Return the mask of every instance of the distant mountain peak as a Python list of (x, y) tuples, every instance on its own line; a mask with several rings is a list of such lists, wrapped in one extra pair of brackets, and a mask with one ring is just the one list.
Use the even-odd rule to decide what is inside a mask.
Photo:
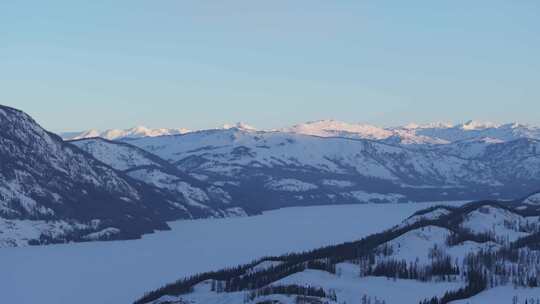
[(93, 129), (86, 131), (76, 133), (72, 132), (66, 133), (61, 133), (60, 136), (66, 140), (75, 140), (89, 138), (99, 137), (111, 140), (130, 138), (152, 137), (168, 135), (173, 135), (184, 134), (190, 132), (190, 130), (183, 128), (170, 129), (166, 128), (162, 128), (152, 129), (145, 126), (137, 126), (132, 128), (126, 129), (109, 129), (102, 131), (97, 130)]
[(237, 129), (247, 131), (254, 131), (258, 130), (254, 127), (246, 123), (242, 122), (238, 122), (234, 124), (224, 124), (221, 128), (226, 130), (229, 129)]
[(458, 125), (458, 127), (464, 130), (479, 130), (483, 129), (496, 128), (501, 127), (499, 126), (501, 125), (490, 122), (486, 122), (471, 120), (468, 121), (462, 124)]
[(437, 122), (422, 124), (420, 124), (412, 122), (402, 127), (404, 129), (414, 130), (415, 129), (443, 129), (452, 128), (454, 125), (450, 123), (444, 122)]
[[(470, 139), (476, 139), (489, 138), (495, 140), (507, 141), (522, 138), (540, 139), (540, 128), (518, 123), (512, 123), (500, 124), (489, 122), (470, 120), (463, 123), (453, 124), (447, 122), (419, 123), (410, 123), (406, 125), (386, 128), (364, 123), (352, 123), (331, 119), (321, 119), (298, 124), (286, 128), (270, 129), (258, 129), (244, 122), (239, 122), (232, 124), (227, 124), (211, 130), (236, 130), (246, 132), (258, 131), (263, 132), (278, 132), (299, 134), (323, 137), (340, 137), (381, 141), (394, 144), (417, 145), (424, 145), (443, 144)], [(116, 140), (184, 134), (192, 131), (184, 128), (171, 129), (163, 128), (152, 129), (142, 125), (128, 129), (111, 129), (103, 131), (94, 129), (82, 132), (60, 133), (61, 137), (67, 140), (71, 140), (99, 137), (111, 140)]]
[(312, 121), (301, 124), (293, 125), (295, 126), (281, 130), (285, 132), (296, 133), (325, 137), (337, 136), (338, 137), (347, 137), (354, 135), (355, 137), (373, 139), (379, 140), (388, 138), (394, 134), (391, 131), (372, 125), (360, 123), (350, 123), (329, 119), (324, 120)]

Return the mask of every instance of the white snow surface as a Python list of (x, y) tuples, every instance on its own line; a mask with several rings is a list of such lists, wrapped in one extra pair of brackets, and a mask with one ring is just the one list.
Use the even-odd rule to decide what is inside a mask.
[(71, 143), (86, 151), (102, 162), (109, 165), (115, 169), (121, 171), (141, 166), (155, 165), (156, 164), (145, 155), (145, 152), (126, 145), (108, 142), (98, 139), (91, 140), (75, 141)]
[(401, 236), (387, 243), (386, 244), (392, 247), (394, 252), (393, 253), (392, 258), (399, 260), (405, 260), (408, 262), (413, 262), (418, 259), (421, 264), (426, 264), (429, 260), (429, 256), (428, 256), (430, 249), (435, 246), (445, 248), (445, 241), (450, 232), (450, 231), (444, 228), (433, 226), (428, 226), (408, 232)]
[(513, 223), (518, 224), (527, 220), (520, 216), (512, 212), (499, 208), (491, 206), (485, 206), (473, 211), (466, 215), (466, 217), (461, 226), (468, 229), (475, 233), (482, 233), (491, 232), (496, 236), (510, 241), (514, 241), (521, 237), (528, 235), (527, 233), (517, 231), (517, 229), (512, 229), (508, 224)]
[[(540, 288), (515, 288), (511, 286), (500, 286), (498, 287), (492, 288), (485, 291), (478, 295), (465, 300), (454, 301), (450, 304), (511, 304), (514, 296), (517, 296), (518, 301), (517, 304), (525, 304), (526, 299), (530, 304), (537, 304), (536, 300), (540, 299)], [(531, 297), (535, 302), (530, 302)]]
[(254, 131), (258, 130), (254, 127), (250, 125), (243, 122), (238, 122), (234, 124), (224, 124), (222, 127), (222, 129), (234, 129), (232, 128), (238, 129), (250, 131)]
[(352, 137), (378, 140), (385, 139), (393, 135), (393, 132), (376, 126), (365, 124), (352, 124), (344, 122), (332, 120), (320, 120), (296, 125), (290, 128), (283, 129), (282, 131), (294, 133), (324, 137)]
[(378, 257), (382, 260), (392, 259), (393, 260), (404, 260), (409, 263), (413, 263), (417, 262), (421, 265), (428, 265), (431, 261), (430, 253), (435, 247), (441, 252), (451, 256), (452, 260), (457, 259), (461, 261), (465, 258), (467, 254), (478, 251), (482, 249), (487, 249), (498, 246), (497, 244), (490, 242), (482, 244), (470, 241), (467, 241), (455, 246), (447, 247), (446, 240), (451, 233), (448, 229), (436, 226), (427, 226), (410, 231), (391, 241), (380, 247), (381, 249), (386, 245), (391, 247), (393, 251), (392, 255), (385, 257)]
[(290, 208), (267, 212), (260, 216), (171, 222), (172, 231), (161, 232), (145, 236), (141, 240), (68, 244), (34, 247), (0, 248), (0, 285), (2, 289), (2, 302), (23, 304), (48, 303), (108, 304), (129, 303), (146, 292), (186, 276), (201, 272), (215, 270), (246, 263), (260, 257), (300, 251), (353, 240), (390, 228), (417, 211), (441, 203), (420, 203), (416, 204), (376, 204)]

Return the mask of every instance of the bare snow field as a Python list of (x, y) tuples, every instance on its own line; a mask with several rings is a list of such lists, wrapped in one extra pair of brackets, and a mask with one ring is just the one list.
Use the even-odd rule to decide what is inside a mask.
[[(158, 233), (145, 236), (143, 240), (68, 244), (37, 247), (0, 248), (0, 299), (2, 303), (35, 304), (57, 304), (66, 303), (89, 304), (117, 304), (130, 303), (143, 293), (185, 276), (249, 262), (260, 257), (310, 249), (358, 239), (394, 226), (418, 210), (442, 203), (417, 203), (413, 204), (371, 204), (288, 208), (267, 212), (262, 215), (251, 217), (171, 222), (172, 231)], [(460, 204), (464, 202), (453, 202), (445, 204)]]

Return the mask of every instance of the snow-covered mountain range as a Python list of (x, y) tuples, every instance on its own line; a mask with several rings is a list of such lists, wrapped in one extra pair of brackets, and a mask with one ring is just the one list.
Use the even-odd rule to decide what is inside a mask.
[[(495, 140), (508, 141), (523, 138), (540, 139), (540, 128), (517, 123), (499, 124), (486, 122), (470, 121), (458, 124), (443, 123), (417, 124), (413, 123), (403, 126), (385, 128), (367, 124), (357, 123), (349, 123), (332, 120), (318, 120), (276, 130), (259, 130), (263, 131), (275, 131), (324, 137), (340, 137), (383, 141), (408, 145), (429, 144), (445, 144), (458, 141), (488, 138)], [(59, 134), (66, 140), (81, 139), (87, 138), (100, 137), (110, 140), (184, 134), (192, 131), (186, 128), (170, 129), (151, 129), (141, 126), (125, 130), (115, 129), (102, 131), (94, 130), (79, 132), (67, 132)], [(217, 129), (227, 129), (234, 128), (253, 131), (257, 128), (244, 123), (227, 124)]]
[(446, 144), (458, 141), (469, 140), (477, 140), (485, 138), (489, 138), (494, 140), (507, 141), (523, 138), (540, 139), (540, 128), (516, 123), (501, 124), (497, 124), (486, 122), (470, 121), (460, 124), (438, 123), (423, 124), (423, 125), (413, 123), (403, 126), (388, 128), (384, 128), (363, 124), (352, 124), (331, 120), (322, 120), (297, 125), (290, 128), (281, 129), (282, 131), (300, 134), (312, 135), (324, 137), (341, 137), (367, 139), (397, 143), (408, 145), (429, 144)]
[(167, 229), (165, 221), (183, 218), (242, 216), (283, 207), (325, 204), (364, 203), (398, 203), (423, 201), (514, 198), (537, 190), (540, 184), (540, 132), (538, 128), (515, 124), (500, 125), (471, 122), (454, 126), (446, 124), (414, 125), (387, 129), (358, 124), (349, 124), (333, 121), (317, 121), (280, 130), (262, 131), (243, 123), (210, 130), (187, 132), (183, 130), (135, 128), (130, 130), (87, 133), (71, 137), (78, 138), (67, 142), (44, 130), (23, 112), (2, 106), (2, 156), (0, 220), (3, 228), (0, 240), (5, 246), (99, 239), (131, 238), (156, 229)]
[(392, 144), (381, 141), (340, 137), (323, 137), (275, 131), (269, 132), (231, 128), (193, 132), (179, 136), (149, 137), (125, 141), (158, 156), (198, 179), (237, 190), (245, 194), (254, 193), (253, 203), (263, 209), (295, 205), (370, 202), (393, 202), (477, 199), (486, 198), (511, 198), (534, 191), (540, 184), (540, 167), (539, 140), (524, 138), (508, 141), (482, 139), (459, 141), (448, 144), (417, 146), (412, 148), (407, 145)]
[[(102, 131), (95, 129), (79, 132), (63, 132), (59, 134), (64, 140), (75, 140), (93, 138), (97, 138), (97, 137), (110, 140), (123, 140), (147, 137), (153, 137), (185, 134), (193, 131), (185, 128), (150, 128), (143, 126), (138, 126), (127, 129), (110, 129)], [(247, 124), (240, 122), (233, 124), (225, 124), (219, 129), (226, 129), (235, 128), (247, 130), (256, 130), (255, 128)]]
[[(287, 130), (259, 131), (245, 124), (230, 125), (217, 129), (191, 132), (183, 135), (128, 138), (118, 141), (108, 141), (96, 138), (83, 139), (72, 142), (106, 164), (150, 185), (187, 197), (191, 197), (166, 171), (146, 168), (140, 170), (141, 164), (126, 164), (126, 160), (143, 150), (176, 173), (208, 185), (204, 191), (217, 192), (212, 195), (223, 203), (210, 206), (213, 212), (231, 214), (253, 213), (283, 207), (323, 204), (403, 202), (480, 199), (506, 199), (524, 195), (539, 188), (540, 182), (540, 142), (533, 137), (536, 129), (527, 127), (528, 132), (521, 130), (524, 126), (483, 124), (471, 122), (457, 126), (434, 124), (422, 126), (408, 126), (389, 130), (360, 125), (349, 125), (332, 121), (318, 121)], [(427, 141), (424, 133), (433, 135), (435, 129), (441, 133)], [(199, 195), (197, 203), (208, 205)], [(514, 130), (509, 137), (508, 127)], [(394, 140), (398, 133), (401, 140)], [(454, 135), (460, 130), (461, 136)]]
[[(540, 299), (540, 210), (538, 203), (538, 193), (524, 200), (512, 202), (482, 201), (466, 204), (461, 207), (445, 206), (436, 206), (417, 212), (392, 229), (356, 241), (295, 254), (263, 258), (246, 265), (191, 276), (149, 293), (138, 300), (136, 304), (192, 303), (219, 304), (247, 303), (251, 304), (262, 303), (286, 304), (301, 303), (476, 303), (514, 303), (537, 303)], [(502, 293), (496, 302), (484, 299), (491, 292)]]

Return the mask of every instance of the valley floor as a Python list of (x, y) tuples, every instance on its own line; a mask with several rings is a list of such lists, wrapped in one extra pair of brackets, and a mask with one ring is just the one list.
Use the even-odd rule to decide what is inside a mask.
[[(0, 272), (1, 302), (27, 304), (41, 303), (114, 304), (130, 303), (145, 292), (185, 276), (201, 272), (242, 264), (263, 256), (283, 254), (289, 252), (306, 250), (337, 243), (359, 239), (370, 234), (392, 227), (416, 211), (439, 203), (420, 203), (416, 204), (376, 204), (290, 208), (273, 211), (254, 217), (171, 222), (173, 230), (145, 236), (142, 240), (128, 241), (84, 243), (36, 247), (0, 248)], [(412, 290), (420, 289), (406, 287)]]

